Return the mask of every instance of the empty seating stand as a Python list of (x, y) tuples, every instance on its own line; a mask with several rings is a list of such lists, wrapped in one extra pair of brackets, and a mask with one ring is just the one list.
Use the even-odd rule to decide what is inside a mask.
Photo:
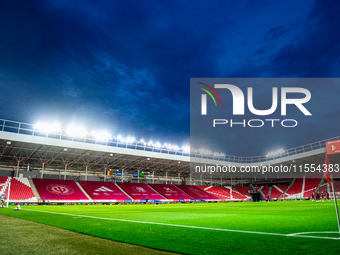
[(302, 195), (303, 185), (304, 179), (302, 178), (296, 178), (293, 184), (286, 192), (287, 198), (302, 198), (303, 193)]
[(147, 197), (150, 200), (165, 200), (165, 198), (159, 194), (147, 185), (143, 183), (117, 183), (127, 194), (135, 200), (146, 200)]
[(163, 196), (167, 198), (167, 199), (178, 200), (187, 200), (194, 199), (194, 198), (190, 196), (175, 186), (170, 184), (149, 184), (150, 188), (151, 187)]
[(229, 200), (231, 199), (231, 195), (227, 192), (219, 188), (214, 186), (211, 186), (207, 188), (206, 187), (205, 191), (223, 200)]
[(249, 198), (250, 197), (248, 191), (251, 192), (251, 188), (248, 186), (234, 186), (233, 189), (235, 191), (237, 191), (237, 193), (232, 192), (234, 193), (231, 195), (235, 196), (239, 196), (240, 193), (243, 197)]
[(313, 194), (320, 183), (321, 182), (321, 178), (316, 179), (314, 178), (305, 178), (305, 184), (303, 196), (304, 198), (308, 198)]
[(116, 200), (131, 200), (131, 198), (122, 191), (118, 186), (111, 182), (89, 181), (79, 181), (79, 182), (84, 189), (91, 198), (95, 200), (107, 200), (111, 201)]
[(196, 199), (205, 200), (219, 200), (219, 198), (208, 193), (201, 188), (195, 185), (175, 185), (178, 187), (183, 191)]
[[(281, 197), (284, 192), (287, 188), (289, 186), (283, 185), (273, 185), (272, 188), (271, 196), (270, 197), (274, 199), (277, 199)], [(285, 196), (287, 196), (286, 194)]]
[(37, 190), (42, 198), (43, 198), (47, 201), (89, 201), (88, 197), (87, 197), (73, 180), (66, 180), (44, 179), (32, 179), (35, 185)]
[(0, 193), (5, 193), (7, 196), (9, 192), (9, 201), (14, 202), (37, 202), (37, 200), (31, 188), (27, 178), (7, 177), (0, 177), (0, 184), (4, 184), (0, 186)]

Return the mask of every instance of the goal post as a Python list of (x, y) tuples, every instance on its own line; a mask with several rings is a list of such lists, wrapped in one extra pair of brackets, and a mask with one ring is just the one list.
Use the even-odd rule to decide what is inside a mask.
[(9, 205), (10, 189), (11, 185), (11, 181), (10, 180), (8, 186), (7, 199), (7, 209)]

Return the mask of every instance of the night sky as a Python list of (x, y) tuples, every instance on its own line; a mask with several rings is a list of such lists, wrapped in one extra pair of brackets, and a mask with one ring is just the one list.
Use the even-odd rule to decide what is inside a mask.
[[(0, 97), (1, 103), (0, 118), (29, 123), (59, 121), (65, 128), (71, 123), (84, 126), (88, 129), (106, 130), (113, 135), (132, 136), (136, 138), (176, 144), (180, 147), (189, 143), (190, 133), (190, 77), (340, 77), (340, 1), (150, 1), (66, 1), (0, 1)], [(314, 88), (312, 98), (318, 112), (329, 112), (321, 117), (330, 121), (335, 128), (329, 131), (306, 129), (303, 136), (281, 145), (286, 149), (339, 135), (336, 129), (340, 112), (339, 96), (340, 88), (334, 87)], [(261, 155), (267, 153), (269, 142), (251, 147), (245, 155)], [(227, 154), (238, 155), (237, 148)], [(280, 136), (279, 129), (271, 136)]]

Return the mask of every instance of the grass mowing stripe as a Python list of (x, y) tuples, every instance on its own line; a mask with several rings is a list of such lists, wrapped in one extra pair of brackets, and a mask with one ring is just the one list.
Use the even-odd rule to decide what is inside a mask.
[(240, 230), (223, 229), (217, 228), (211, 228), (195, 226), (180, 225), (174, 224), (162, 223), (152, 222), (148, 222), (129, 220), (120, 219), (106, 218), (84, 215), (80, 215), (64, 213), (51, 212), (38, 210), (24, 209), (23, 210), (46, 213), (76, 217), (90, 218), (94, 219), (105, 220), (116, 221), (127, 222), (143, 224), (147, 224), (158, 225), (167, 226), (180, 227), (187, 228), (200, 229), (217, 231), (234, 232), (241, 233), (254, 234), (265, 235), (280, 236), (293, 237), (310, 238), (323, 239), (340, 240), (340, 237), (336, 238), (337, 237), (331, 237), (313, 236), (297, 235), (300, 233), (294, 234), (284, 234), (265, 232), (248, 231)]

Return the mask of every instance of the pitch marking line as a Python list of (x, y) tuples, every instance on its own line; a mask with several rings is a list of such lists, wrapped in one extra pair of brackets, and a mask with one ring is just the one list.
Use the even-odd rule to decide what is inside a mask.
[[(274, 233), (264, 232), (251, 231), (237, 230), (214, 228), (213, 228), (194, 226), (181, 225), (164, 223), (150, 222), (139, 221), (131, 220), (120, 219), (106, 218), (96, 217), (94, 216), (82, 215), (63, 213), (52, 212), (36, 210), (26, 209), (21, 209), (24, 210), (38, 212), (69, 216), (76, 217), (90, 218), (94, 219), (105, 220), (114, 221), (127, 222), (143, 224), (148, 224), (165, 226), (180, 227), (184, 228), (201, 229), (206, 230), (221, 231), (228, 232), (245, 233), (249, 234), (270, 235), (276, 236), (295, 237), (310, 238), (319, 239), (323, 239), (340, 240), (340, 237), (336, 238), (337, 237), (331, 237), (313, 236), (301, 235), (299, 234), (314, 233), (319, 233), (317, 232), (305, 232), (301, 233), (285, 234)], [(336, 232), (331, 232), (334, 233), (338, 233)]]
[(335, 234), (340, 232), (334, 231), (322, 231), (320, 232), (306, 232), (296, 233), (290, 234), (287, 236), (292, 236), (306, 234), (322, 234), (333, 233), (331, 234), (335, 233)]

